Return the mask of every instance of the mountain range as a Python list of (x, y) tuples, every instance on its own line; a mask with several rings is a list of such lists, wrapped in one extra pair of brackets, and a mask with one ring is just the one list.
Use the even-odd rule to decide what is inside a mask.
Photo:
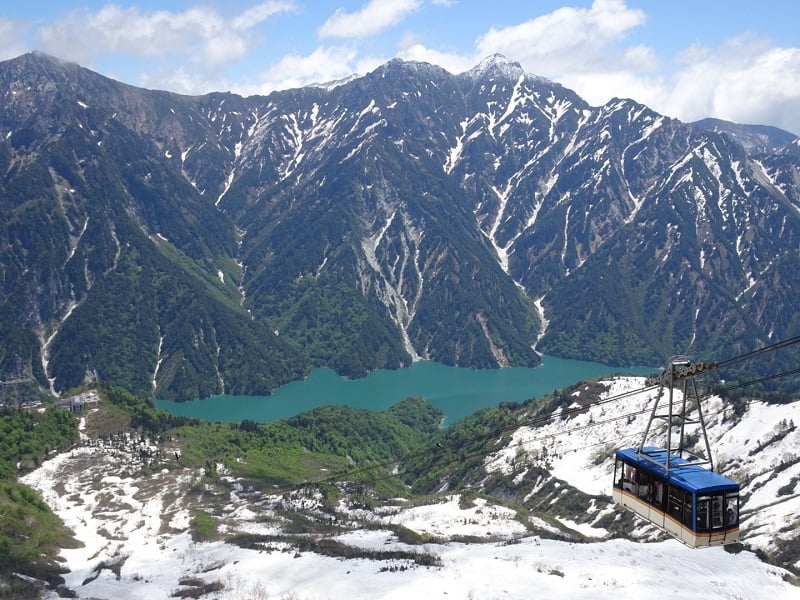
[(554, 82), (525, 73), (518, 64), (496, 55), (458, 76), (430, 64), (393, 60), (361, 78), (244, 98), (227, 92), (194, 97), (132, 87), (37, 52), (0, 63), (0, 378), (7, 382), (30, 382), (56, 393), (99, 379), (147, 396), (184, 400), (221, 394), (264, 394), (323, 365), (355, 378), (378, 368), (399, 368), (421, 359), (476, 368), (538, 365), (540, 353), (622, 366), (659, 365), (676, 353), (720, 359), (799, 333), (796, 290), (800, 284), (800, 139), (780, 130), (712, 121), (684, 124), (631, 100), (615, 99), (597, 108)]

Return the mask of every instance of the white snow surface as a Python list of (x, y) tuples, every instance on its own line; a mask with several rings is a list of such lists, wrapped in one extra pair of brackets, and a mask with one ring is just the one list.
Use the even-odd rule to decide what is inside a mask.
[[(438, 557), (442, 566), (421, 566), (406, 558), (376, 560), (335, 558), (295, 550), (280, 542), (252, 551), (222, 541), (196, 542), (191, 539), (192, 499), (204, 485), (201, 472), (171, 469), (148, 475), (129, 475), (124, 460), (86, 447), (54, 457), (21, 480), (34, 488), (74, 532), (84, 547), (63, 550), (66, 585), (82, 598), (146, 599), (167, 597), (186, 588), (178, 583), (183, 577), (221, 583), (222, 589), (201, 597), (225, 599), (421, 599), (638, 598), (797, 599), (800, 593), (786, 570), (761, 562), (752, 552), (730, 553), (722, 548), (692, 550), (673, 540), (645, 543), (619, 539), (580, 543), (547, 540), (528, 533), (511, 509), (480, 499), (467, 503), (455, 494), (423, 507), (404, 502), (371, 510), (340, 507), (349, 517), (336, 541), (369, 550), (425, 553)], [(764, 473), (743, 490), (742, 524), (744, 542), (767, 549), (780, 529), (800, 513), (798, 492), (779, 494), (778, 485), (800, 475), (797, 463), (778, 479), (770, 471), (786, 460), (785, 448), (800, 448), (800, 433), (789, 426), (800, 418), (800, 402), (779, 406), (754, 403), (739, 423), (731, 428), (720, 400), (712, 398), (705, 408), (715, 458), (723, 473), (752, 468)], [(645, 393), (598, 406), (539, 428), (522, 427), (504, 450), (486, 458), (487, 468), (508, 471), (510, 462), (527, 451), (530, 460), (544, 449), (554, 475), (577, 488), (593, 494), (609, 496), (611, 459), (602, 455), (612, 448), (637, 445), (628, 432), (639, 432), (646, 415), (624, 416), (648, 407)], [(239, 532), (274, 535), (281, 530), (274, 509), (280, 500), (246, 490), (232, 479), (233, 491), (214, 512), (224, 534)], [(606, 381), (608, 397), (644, 387), (644, 379), (631, 377)], [(420, 545), (404, 544), (390, 529), (399, 525), (436, 541)], [(607, 535), (604, 529), (560, 518), (561, 524), (592, 539)], [(599, 518), (613, 509), (600, 501), (591, 510)], [(313, 508), (316, 499), (296, 497), (293, 501)]]

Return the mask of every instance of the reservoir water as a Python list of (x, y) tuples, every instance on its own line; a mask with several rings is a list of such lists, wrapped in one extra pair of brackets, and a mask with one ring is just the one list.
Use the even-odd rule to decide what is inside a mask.
[(450, 424), (482, 408), (496, 406), (503, 402), (520, 402), (541, 396), (579, 381), (616, 373), (651, 375), (658, 369), (645, 367), (628, 368), (612, 367), (603, 364), (544, 356), (540, 367), (477, 370), (447, 366), (433, 362), (418, 362), (404, 370), (379, 370), (362, 379), (346, 379), (327, 369), (315, 369), (307, 379), (286, 384), (269, 396), (231, 396), (225, 395), (182, 403), (160, 400), (155, 401), (156, 406), (175, 415), (225, 422), (239, 422), (245, 419), (262, 422), (284, 419), (323, 405), (342, 405), (376, 411), (381, 411), (408, 397), (422, 397), (441, 410), (447, 417), (445, 424)]

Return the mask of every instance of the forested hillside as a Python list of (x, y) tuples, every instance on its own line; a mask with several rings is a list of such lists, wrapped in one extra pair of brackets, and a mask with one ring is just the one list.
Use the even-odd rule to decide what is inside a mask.
[(122, 386), (138, 395), (185, 401), (220, 394), (264, 394), (323, 365), (355, 378), (378, 368), (399, 368), (421, 359), (474, 368), (539, 365), (541, 353), (620, 366), (661, 364), (677, 352), (712, 358), (750, 350), (800, 332), (796, 297), (800, 259), (800, 142), (790, 134), (715, 123), (684, 124), (627, 99), (593, 108), (569, 89), (522, 71), (516, 63), (495, 55), (459, 76), (428, 64), (395, 61), (340, 85), (316, 86), (246, 98), (220, 93), (190, 97), (126, 86), (78, 66), (35, 53), (0, 63), (0, 271), (0, 378), (56, 393), (97, 380)]

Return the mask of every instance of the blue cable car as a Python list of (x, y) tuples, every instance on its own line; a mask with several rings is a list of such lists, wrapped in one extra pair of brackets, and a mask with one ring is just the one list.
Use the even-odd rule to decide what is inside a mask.
[[(637, 448), (617, 450), (612, 494), (615, 502), (633, 511), (680, 541), (693, 548), (713, 546), (738, 542), (739, 536), (739, 484), (721, 475), (698, 466), (656, 447), (645, 447), (641, 451)], [(667, 456), (671, 467), (667, 470)]]
[[(662, 375), (656, 400), (639, 447), (616, 450), (612, 497), (615, 502), (631, 510), (687, 545), (694, 548), (734, 543), (739, 541), (739, 484), (715, 472), (695, 377), (703, 372), (716, 368), (716, 363), (693, 363), (682, 357), (674, 357)], [(666, 445), (662, 448), (645, 444), (655, 423), (663, 420)], [(704, 445), (705, 453), (687, 448), (687, 426), (696, 426)], [(665, 412), (658, 413), (665, 386), (669, 391)], [(681, 401), (677, 401), (674, 395), (675, 383), (683, 384)], [(678, 440), (677, 447), (672, 445), (673, 438)]]

